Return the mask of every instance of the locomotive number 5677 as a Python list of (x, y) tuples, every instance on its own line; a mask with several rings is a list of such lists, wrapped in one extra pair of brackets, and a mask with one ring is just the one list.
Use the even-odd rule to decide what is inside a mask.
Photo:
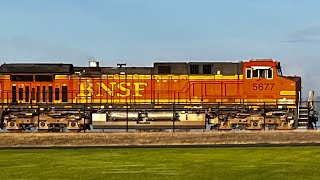
[(267, 91), (265, 90), (273, 90), (274, 84), (275, 83), (253, 83), (253, 87), (252, 85), (253, 90), (263, 91), (263, 90)]

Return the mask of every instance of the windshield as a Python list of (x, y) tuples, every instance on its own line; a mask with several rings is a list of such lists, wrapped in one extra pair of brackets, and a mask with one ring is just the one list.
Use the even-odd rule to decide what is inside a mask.
[(282, 72), (281, 67), (277, 67), (277, 72), (278, 76), (282, 76)]

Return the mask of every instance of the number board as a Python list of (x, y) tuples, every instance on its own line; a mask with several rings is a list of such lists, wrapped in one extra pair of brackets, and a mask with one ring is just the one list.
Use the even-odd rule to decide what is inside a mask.
[(274, 86), (274, 83), (253, 83), (252, 89), (255, 91), (262, 91), (273, 90)]

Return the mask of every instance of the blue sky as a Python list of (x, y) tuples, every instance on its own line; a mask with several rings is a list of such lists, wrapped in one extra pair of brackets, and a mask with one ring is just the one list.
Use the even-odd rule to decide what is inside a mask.
[(89, 0), (10, 0), (0, 0), (0, 62), (60, 62), (73, 63), (77, 65), (87, 65), (88, 58), (95, 58), (106, 66), (114, 65), (118, 62), (125, 62), (129, 65), (136, 66), (152, 65), (154, 61), (192, 61), (201, 60), (232, 61), (245, 60), (253, 58), (272, 58), (281, 61), (286, 74), (303, 76), (304, 90), (315, 89), (320, 89), (319, 53), (320, 41), (320, 10), (320, 1), (316, 0), (303, 1), (299, 0), (267, 0), (263, 1), (253, 0)]

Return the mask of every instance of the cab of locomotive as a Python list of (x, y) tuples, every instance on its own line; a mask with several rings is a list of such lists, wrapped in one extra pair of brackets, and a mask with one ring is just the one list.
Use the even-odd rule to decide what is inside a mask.
[(301, 77), (295, 76), (284, 76), (281, 69), (280, 62), (269, 59), (255, 59), (244, 63), (243, 67), (244, 79), (244, 94), (247, 99), (250, 99), (254, 102), (263, 102), (269, 104), (276, 104), (282, 106), (294, 106), (300, 101), (301, 83)]
[[(287, 98), (291, 98), (295, 100), (295, 104), (301, 103), (301, 77), (296, 75), (293, 76), (289, 75), (283, 75), (283, 74), (280, 62), (277, 62), (276, 60), (276, 73), (279, 78), (280, 79), (281, 79), (280, 83), (288, 84), (283, 86), (284, 90), (280, 91), (280, 97), (283, 101), (284, 100)], [(292, 97), (289, 97), (290, 96)]]

